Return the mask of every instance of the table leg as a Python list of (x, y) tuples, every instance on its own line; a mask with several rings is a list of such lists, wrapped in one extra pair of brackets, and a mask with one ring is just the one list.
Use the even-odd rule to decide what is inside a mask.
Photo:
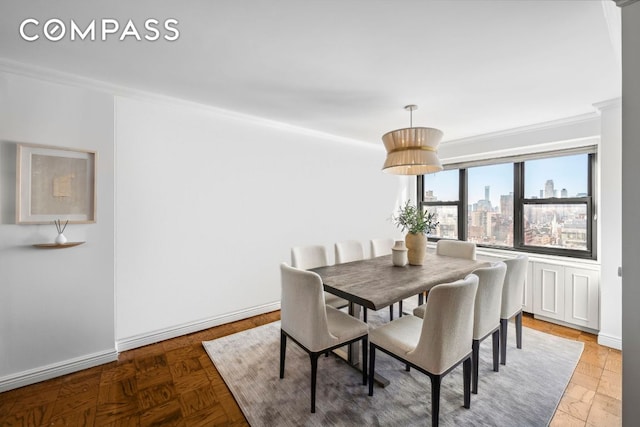
[[(362, 367), (359, 360), (361, 341), (357, 341), (349, 345), (348, 344), (346, 361), (354, 368), (361, 371)], [(361, 309), (363, 309), (366, 317), (366, 308), (361, 307), (361, 306), (350, 302), (348, 309), (350, 315), (359, 318)], [(390, 384), (389, 380), (379, 374), (375, 374), (374, 379), (373, 379), (379, 386), (384, 387)], [(344, 359), (344, 352), (339, 349), (333, 351), (335, 355)]]
[[(358, 341), (353, 343), (348, 346), (348, 355), (347, 359), (350, 364), (354, 366), (358, 364), (359, 351), (360, 347), (360, 341)], [(361, 306), (350, 302), (349, 305), (349, 315), (359, 319), (360, 317)]]

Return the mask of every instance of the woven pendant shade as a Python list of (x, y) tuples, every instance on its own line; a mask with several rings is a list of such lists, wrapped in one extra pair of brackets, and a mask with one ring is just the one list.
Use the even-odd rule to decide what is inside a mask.
[(420, 175), (442, 171), (443, 167), (437, 155), (437, 149), (444, 133), (438, 129), (423, 127), (412, 127), (412, 112), (418, 108), (415, 104), (403, 107), (411, 113), (410, 127), (396, 130), (384, 134), (382, 138), (387, 154), (382, 170), (387, 173), (399, 175)]
[(418, 175), (437, 172), (443, 169), (442, 165), (437, 155), (437, 149), (443, 135), (442, 131), (433, 128), (419, 127), (411, 127), (392, 131), (383, 135), (382, 139), (387, 153), (387, 157), (382, 168), (384, 172), (399, 175)]

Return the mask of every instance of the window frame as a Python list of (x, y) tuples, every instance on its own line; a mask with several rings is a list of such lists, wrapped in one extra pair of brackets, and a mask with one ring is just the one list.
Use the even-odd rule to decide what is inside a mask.
[[(467, 190), (466, 169), (458, 169), (459, 173), (458, 180), (458, 201), (440, 201), (428, 202), (424, 201), (424, 175), (419, 175), (417, 183), (419, 198), (418, 196), (419, 205), (423, 208), (427, 209), (431, 206), (457, 206), (457, 215), (458, 239), (460, 239), (462, 230), (464, 230), (465, 234), (464, 235), (466, 239), (466, 213), (467, 209), (463, 202), (462, 195), (466, 198)], [(433, 236), (429, 236), (429, 241), (437, 241), (445, 238)]]
[[(467, 171), (470, 167), (506, 163), (512, 163), (514, 168), (513, 179), (514, 208), (513, 219), (513, 246), (484, 245), (479, 243), (477, 247), (507, 250), (514, 250), (524, 252), (597, 260), (597, 207), (595, 195), (596, 187), (595, 171), (597, 153), (590, 147), (585, 147), (579, 150), (544, 153), (535, 154), (534, 159), (541, 158), (563, 157), (573, 154), (587, 154), (588, 158), (587, 167), (587, 197), (557, 198), (524, 198), (525, 181), (524, 176), (525, 162), (533, 158), (525, 156), (466, 164), (454, 165), (444, 169), (457, 169), (459, 173), (459, 194), (458, 201), (452, 202), (424, 202), (424, 175), (417, 176), (418, 205), (427, 209), (431, 206), (458, 206), (458, 240), (468, 240), (468, 176)], [(585, 205), (590, 220), (587, 220), (587, 249), (583, 250), (529, 245), (524, 244), (524, 211), (526, 205)], [(429, 241), (437, 242), (441, 237), (429, 237)]]

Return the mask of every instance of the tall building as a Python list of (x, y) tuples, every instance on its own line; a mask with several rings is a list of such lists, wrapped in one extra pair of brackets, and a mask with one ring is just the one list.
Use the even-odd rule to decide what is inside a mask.
[(513, 200), (513, 192), (511, 192), (507, 195), (500, 195), (500, 213), (504, 216), (510, 218), (513, 216), (514, 209)]
[(545, 184), (545, 192), (544, 197), (547, 198), (551, 198), (555, 196), (554, 188), (554, 184), (553, 180), (547, 180)]
[(490, 199), (490, 186), (485, 186), (485, 200), (489, 201)]
[(561, 198), (567, 198), (568, 196), (568, 190), (565, 188), (564, 187), (561, 191)]

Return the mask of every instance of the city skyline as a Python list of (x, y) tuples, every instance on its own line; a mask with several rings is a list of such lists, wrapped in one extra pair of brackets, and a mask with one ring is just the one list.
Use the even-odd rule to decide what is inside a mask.
[[(569, 156), (525, 161), (525, 198), (540, 198), (544, 194), (547, 181), (552, 181), (557, 197), (575, 197), (581, 194), (587, 194), (587, 176), (588, 158), (587, 153)], [(468, 202), (472, 204), (485, 199), (485, 187), (490, 186), (490, 200), (493, 208), (500, 207), (500, 198), (513, 192), (513, 162), (495, 165), (475, 167), (467, 169), (468, 178)], [(437, 201), (454, 201), (458, 199), (458, 170), (447, 170), (425, 176), (425, 194), (431, 189)]]

